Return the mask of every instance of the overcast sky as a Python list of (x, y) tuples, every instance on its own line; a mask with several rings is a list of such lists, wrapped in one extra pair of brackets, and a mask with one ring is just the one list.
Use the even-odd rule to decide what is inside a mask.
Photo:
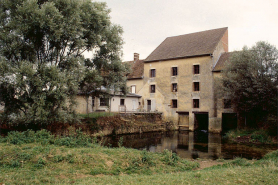
[(251, 46), (261, 40), (266, 41), (278, 47), (278, 0), (96, 0), (106, 2), (108, 7), (112, 11), (110, 15), (113, 23), (122, 26), (124, 31), (123, 38), (125, 43), (123, 47), (123, 61), (133, 60), (133, 53), (140, 53), (140, 59), (144, 59), (167, 37), (186, 34), (196, 32), (217, 28), (228, 27), (229, 41), (229, 51), (240, 50), (244, 45)]

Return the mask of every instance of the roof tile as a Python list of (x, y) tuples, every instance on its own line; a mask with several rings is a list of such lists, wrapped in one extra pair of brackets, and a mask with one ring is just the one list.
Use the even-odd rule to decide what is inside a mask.
[(212, 54), (215, 48), (225, 33), (228, 29), (226, 26), (225, 28), (221, 28), (188, 34), (178, 36), (170, 37), (166, 38), (145, 60), (145, 62), (146, 62), (171, 59), (187, 57), (194, 56), (209, 54)]

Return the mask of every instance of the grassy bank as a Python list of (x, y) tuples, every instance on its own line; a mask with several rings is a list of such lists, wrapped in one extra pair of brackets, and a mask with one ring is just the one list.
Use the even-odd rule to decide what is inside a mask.
[(104, 175), (126, 175), (135, 174), (146, 175), (168, 173), (181, 172), (191, 170), (198, 167), (198, 163), (179, 158), (176, 154), (166, 150), (162, 153), (154, 153), (132, 149), (127, 149), (122, 147), (118, 148), (109, 148), (100, 146), (100, 143), (96, 142), (80, 132), (75, 133), (71, 135), (63, 137), (55, 137), (46, 131), (35, 132), (29, 131), (24, 133), (14, 132), (10, 133), (6, 138), (1, 138), (0, 149), (0, 165), (1, 171), (0, 178), (0, 182), (7, 184), (50, 184), (63, 183), (68, 184), (81, 178), (92, 177), (93, 178)]
[(44, 131), (36, 132), (31, 131), (21, 133), (15, 132), (10, 134), (5, 138), (0, 138), (0, 183), (11, 184), (276, 184), (278, 180), (278, 151), (267, 154), (262, 160), (247, 160), (239, 158), (231, 161), (224, 161), (224, 164), (215, 166), (201, 170), (196, 170), (199, 166), (197, 162), (181, 159), (173, 153), (167, 150), (162, 153), (154, 153), (132, 149), (121, 148), (112, 148), (102, 147), (101, 143), (97, 143), (93, 140), (80, 132), (75, 133), (62, 137), (55, 137), (48, 132)]
[(224, 138), (227, 139), (232, 142), (239, 143), (246, 143), (263, 144), (273, 144), (277, 143), (277, 136), (275, 135), (271, 135), (268, 130), (258, 129), (244, 129), (240, 130), (231, 130), (225, 134)]

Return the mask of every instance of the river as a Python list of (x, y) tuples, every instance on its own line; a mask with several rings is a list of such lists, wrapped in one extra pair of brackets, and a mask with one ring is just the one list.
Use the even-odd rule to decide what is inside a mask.
[(236, 144), (227, 142), (222, 136), (221, 134), (217, 134), (209, 133), (205, 131), (197, 131), (193, 132), (187, 131), (180, 131), (158, 132), (153, 132), (138, 134), (134, 134), (111, 136), (102, 137), (102, 141), (105, 146), (118, 147), (119, 140), (122, 136), (122, 146), (141, 150), (145, 149), (152, 152), (162, 152), (166, 149), (174, 152), (182, 158), (193, 159), (199, 158), (202, 159), (232, 159), (236, 157), (240, 157), (250, 159), (258, 159), (262, 158), (265, 154), (278, 148), (274, 145), (256, 145)]

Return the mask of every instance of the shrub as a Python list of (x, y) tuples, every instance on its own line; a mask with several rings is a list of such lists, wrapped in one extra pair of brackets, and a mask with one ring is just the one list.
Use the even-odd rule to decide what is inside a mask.
[(90, 147), (94, 144), (96, 144), (96, 139), (92, 140), (92, 139), (89, 135), (85, 134), (80, 130), (82, 129), (78, 129), (75, 133), (71, 133), (67, 136), (56, 137), (56, 139), (50, 132), (45, 130), (41, 130), (36, 132), (29, 130), (22, 132), (15, 131), (9, 132), (7, 137), (5, 139), (1, 139), (1, 142), (6, 142), (17, 145), (29, 143), (39, 143), (43, 145), (53, 144), (56, 145), (60, 146), (77, 147)]
[(147, 164), (151, 166), (153, 166), (154, 165), (152, 157), (150, 153), (151, 152), (149, 152), (145, 150), (144, 149), (141, 153), (142, 159), (142, 163)]
[(267, 131), (263, 130), (257, 130), (259, 131), (254, 131), (251, 135), (251, 139), (257, 141), (264, 143), (266, 142), (270, 142), (270, 139), (268, 134)]
[(167, 163), (169, 165), (175, 166), (177, 163), (179, 159), (179, 158), (176, 153), (173, 153), (173, 152), (166, 149), (166, 150), (163, 151), (164, 158), (163, 161)]

